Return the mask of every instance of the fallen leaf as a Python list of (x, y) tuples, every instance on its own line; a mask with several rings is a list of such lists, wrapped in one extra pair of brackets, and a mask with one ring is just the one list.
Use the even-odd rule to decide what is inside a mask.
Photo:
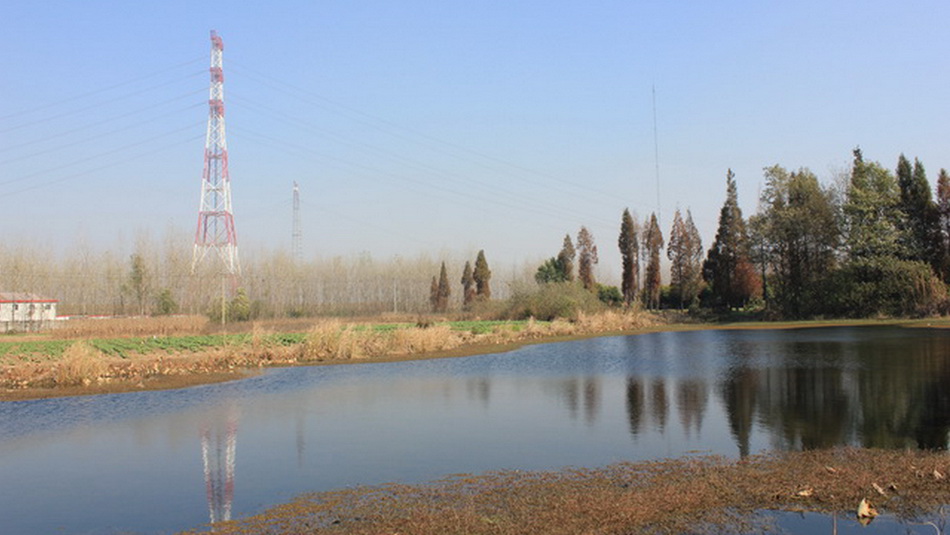
[(857, 511), (857, 515), (859, 519), (865, 518), (869, 519), (878, 516), (878, 512), (877, 511), (866, 498), (862, 498), (862, 499), (858, 506)]
[(886, 496), (886, 494), (883, 488), (877, 484), (872, 482), (872, 485), (875, 490), (882, 496)]
[(797, 496), (804, 497), (811, 497), (814, 493), (813, 489), (809, 487), (801, 490), (796, 493)]
[(837, 474), (838, 472), (838, 470), (837, 469), (830, 466), (825, 466), (825, 470), (832, 474)]
[(942, 480), (946, 477), (943, 474), (936, 469), (934, 469), (932, 474), (935, 480)]

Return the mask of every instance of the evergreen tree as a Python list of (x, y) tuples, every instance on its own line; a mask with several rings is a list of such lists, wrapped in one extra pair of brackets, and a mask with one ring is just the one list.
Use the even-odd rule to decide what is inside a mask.
[(557, 261), (564, 280), (569, 282), (574, 280), (574, 261), (576, 253), (569, 234), (566, 234), (563, 242), (562, 248), (557, 257)]
[(449, 299), (451, 292), (450, 285), (445, 264), (446, 263), (442, 262), (439, 278), (437, 285), (437, 294), (438, 312), (444, 312), (448, 309)]
[(905, 156), (901, 154), (898, 161), (897, 172), (898, 185), (900, 190), (900, 208), (907, 226), (907, 231), (904, 236), (905, 242), (904, 246), (907, 259), (927, 262), (937, 271), (941, 266), (941, 254), (939, 232), (939, 211), (932, 198), (930, 187), (923, 165), (915, 158), (913, 169)]
[(710, 285), (714, 302), (717, 306), (729, 308), (742, 306), (762, 289), (749, 259), (748, 240), (744, 221), (738, 204), (735, 177), (731, 169), (726, 173), (727, 195), (720, 213), (717, 233), (703, 266), (703, 278)]
[(151, 275), (147, 266), (145, 260), (141, 254), (136, 253), (130, 256), (130, 270), (127, 282), (124, 286), (125, 290), (130, 293), (136, 305), (136, 314), (143, 315), (147, 314), (147, 306), (151, 292)]
[(559, 259), (555, 257), (551, 257), (539, 266), (535, 274), (536, 283), (543, 284), (565, 282), (565, 276)]
[(473, 273), (473, 277), (476, 284), (476, 294), (479, 299), (491, 299), (491, 292), (490, 285), (491, 273), (483, 250), (480, 250), (477, 256)]
[(660, 251), (664, 246), (664, 242), (655, 213), (654, 212), (644, 226), (643, 237), (643, 254), (646, 265), (644, 277), (643, 300), (647, 308), (658, 309), (660, 304), (661, 275), (660, 270)]
[(578, 268), (578, 277), (583, 287), (587, 290), (592, 291), (596, 291), (596, 283), (593, 271), (594, 265), (598, 263), (597, 249), (592, 234), (583, 225), (578, 233), (577, 240)]
[(463, 307), (468, 307), (474, 300), (476, 296), (475, 285), (475, 281), (472, 268), (470, 262), (466, 261), (461, 279), (461, 283), (463, 287)]
[(433, 275), (430, 286), (430, 291), (429, 300), (431, 308), (433, 312), (439, 312), (439, 286), (437, 277)]
[(622, 216), (621, 227), (618, 242), (622, 260), (622, 282), (621, 286), (624, 304), (629, 306), (633, 303), (639, 290), (639, 251), (638, 230), (629, 210), (625, 209)]

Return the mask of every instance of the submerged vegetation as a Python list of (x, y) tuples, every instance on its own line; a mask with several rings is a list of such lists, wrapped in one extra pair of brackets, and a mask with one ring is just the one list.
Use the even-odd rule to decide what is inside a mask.
[(863, 449), (845, 449), (766, 454), (737, 461), (719, 457), (686, 457), (681, 459), (617, 464), (598, 469), (573, 469), (556, 472), (507, 471), (476, 476), (456, 476), (426, 485), (385, 485), (306, 495), (250, 518), (215, 524), (211, 531), (221, 534), (248, 534), (335, 533), (355, 535), (388, 533), (485, 535), (680, 533), (761, 531), (770, 521), (764, 510), (809, 511), (840, 514), (843, 521), (855, 521), (862, 500), (881, 512), (909, 521), (924, 522), (950, 501), (950, 459), (943, 453)]

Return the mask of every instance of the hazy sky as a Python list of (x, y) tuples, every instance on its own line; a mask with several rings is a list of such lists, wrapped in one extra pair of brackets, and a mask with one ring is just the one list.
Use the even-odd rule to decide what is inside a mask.
[[(375, 256), (486, 249), (490, 259), (509, 262), (555, 255), (565, 234), (587, 224), (601, 248), (602, 270), (619, 269), (616, 241), (622, 209), (629, 207), (642, 219), (657, 208), (655, 139), (658, 145), (662, 228), (666, 235), (675, 208), (691, 208), (707, 248), (713, 238), (727, 167), (735, 170), (744, 214), (754, 213), (764, 166), (809, 167), (825, 182), (848, 166), (853, 148), (893, 169), (900, 152), (922, 160), (933, 182), (939, 168), (950, 167), (950, 35), (950, 3), (877, 1), (718, 2), (566, 1), (282, 1), (237, 3), (168, 0), (130, 2), (5, 0), (0, 15), (0, 239), (4, 244), (35, 243), (66, 251), (77, 238), (105, 248), (120, 247), (144, 231), (159, 239), (171, 229), (190, 241), (196, 221), (207, 113), (209, 30), (216, 29), (224, 41), (226, 123), (238, 240), (243, 252), (291, 247), (292, 181), (301, 185), (304, 252), (308, 258), (369, 252)], [(653, 86), (658, 136), (654, 138)]]

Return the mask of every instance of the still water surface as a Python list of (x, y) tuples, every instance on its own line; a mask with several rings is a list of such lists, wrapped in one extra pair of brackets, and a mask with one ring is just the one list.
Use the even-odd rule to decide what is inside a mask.
[(877, 327), (787, 330), (681, 332), (602, 338), (527, 347), (508, 353), (428, 361), (279, 369), (243, 381), (171, 391), (0, 403), (0, 518), (6, 533), (170, 533), (216, 520), (250, 514), (304, 492), (394, 481), (422, 482), (450, 474), (503, 469), (547, 469), (669, 457), (699, 452), (737, 457), (770, 449), (795, 449), (841, 445), (946, 448), (950, 427), (950, 331)]

